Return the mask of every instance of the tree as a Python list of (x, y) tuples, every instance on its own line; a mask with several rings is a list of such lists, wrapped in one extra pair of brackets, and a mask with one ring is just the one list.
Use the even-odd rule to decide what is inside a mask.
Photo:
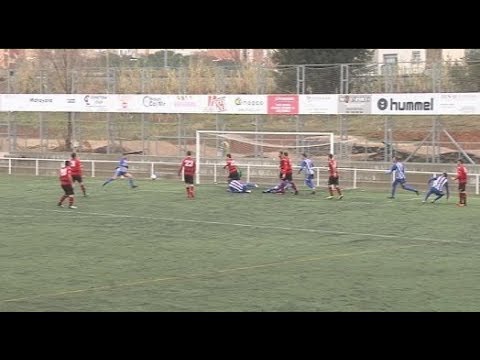
[(452, 63), (447, 63), (447, 72), (449, 76), (449, 80), (453, 83), (454, 87), (451, 92), (476, 92), (480, 90), (480, 49), (468, 49), (465, 54), (464, 61), (456, 61)]
[(338, 93), (340, 90), (341, 64), (349, 64), (354, 63), (363, 65), (353, 65), (349, 66), (350, 74), (350, 78), (363, 74), (369, 68), (363, 64), (370, 61), (374, 50), (364, 49), (279, 49), (274, 52), (272, 59), (277, 66), (277, 70), (276, 81), (279, 93), (298, 93), (297, 87), (299, 74), (298, 65), (305, 65), (305, 73), (304, 84), (306, 92), (313, 93)]
[[(72, 71), (80, 66), (83, 59), (80, 49), (43, 49), (39, 51), (40, 68), (41, 72), (40, 79), (43, 92), (56, 93), (54, 92), (69, 94), (74, 93), (74, 81)], [(73, 113), (69, 112), (67, 115), (67, 130), (65, 138), (65, 148), (68, 152), (72, 150), (73, 124)], [(44, 79), (44, 72), (47, 72), (46, 76)], [(44, 81), (46, 80), (50, 81), (47, 83)]]
[(176, 53), (172, 51), (167, 50), (167, 51), (163, 50), (154, 53), (147, 56), (145, 61), (144, 66), (149, 67), (181, 67), (187, 65), (188, 63), (186, 59), (182, 54)]

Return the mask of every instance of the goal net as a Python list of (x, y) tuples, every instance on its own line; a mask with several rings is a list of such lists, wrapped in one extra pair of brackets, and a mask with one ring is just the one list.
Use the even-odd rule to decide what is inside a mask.
[(323, 158), (329, 153), (334, 153), (334, 134), (329, 132), (264, 132), (242, 131), (219, 131), (197, 130), (196, 135), (196, 159), (197, 165), (196, 180), (197, 184), (203, 183), (222, 182), (226, 181), (227, 175), (223, 167), (226, 163), (226, 154), (230, 153), (242, 173), (242, 180), (259, 182), (278, 181), (278, 157), (279, 151), (287, 151), (294, 166), (300, 162), (302, 153), (306, 153), (315, 163), (315, 158)]

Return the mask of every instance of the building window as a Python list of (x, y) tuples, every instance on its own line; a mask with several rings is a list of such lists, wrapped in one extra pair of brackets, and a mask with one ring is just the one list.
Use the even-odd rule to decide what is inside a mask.
[(398, 54), (385, 54), (383, 55), (384, 61), (384, 63), (388, 65), (396, 65), (398, 62)]
[(421, 62), (421, 52), (417, 50), (413, 50), (415, 51), (412, 51), (412, 55), (411, 60), (412, 63), (416, 63), (417, 64)]
[(396, 74), (398, 69), (397, 67), (398, 63), (398, 54), (384, 54), (383, 57), (384, 63), (381, 68), (381, 74), (383, 75), (387, 75), (391, 76)]

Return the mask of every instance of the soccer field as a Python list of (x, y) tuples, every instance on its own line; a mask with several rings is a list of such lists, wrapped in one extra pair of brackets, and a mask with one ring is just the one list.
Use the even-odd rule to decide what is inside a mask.
[(102, 179), (87, 178), (85, 183), (90, 196), (85, 199), (77, 187), (76, 209), (59, 208), (55, 205), (63, 191), (54, 177), (25, 177), (4, 175), (0, 177), (1, 255), (2, 263), (0, 311), (109, 311), (212, 312), (269, 311), (273, 312), (318, 311), (480, 311), (480, 283), (478, 220), (480, 216), (479, 197), (470, 194), (468, 207), (456, 208), (457, 194), (455, 189), (448, 203), (444, 198), (437, 204), (421, 204), (425, 188), (420, 196), (399, 189), (396, 200), (388, 200), (389, 191), (384, 189), (377, 191), (347, 190), (343, 200), (327, 200), (325, 187), (312, 196), (302, 184), (299, 196), (263, 194), (259, 188), (248, 194), (228, 194), (224, 185), (199, 185), (196, 200), (187, 200), (182, 181), (140, 180), (138, 189), (130, 190), (123, 179), (102, 188)]

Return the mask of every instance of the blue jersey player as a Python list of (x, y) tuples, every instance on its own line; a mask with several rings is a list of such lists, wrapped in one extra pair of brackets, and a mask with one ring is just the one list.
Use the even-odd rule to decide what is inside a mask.
[(305, 152), (302, 155), (303, 159), (300, 165), (301, 168), (299, 169), (298, 174), (300, 174), (303, 170), (305, 177), (304, 182), (306, 186), (310, 188), (312, 190), (311, 194), (315, 194), (314, 175), (314, 164), (312, 160), (308, 158), (308, 157)]
[(132, 175), (128, 172), (128, 160), (126, 156), (122, 156), (122, 157), (119, 161), (118, 166), (116, 167), (114, 175), (105, 181), (102, 186), (104, 186), (123, 176), (127, 178), (128, 180), (128, 184), (131, 188), (135, 188), (138, 186), (134, 184), (134, 180)]
[[(449, 191), (448, 182), (448, 177), (447, 173), (443, 173), (443, 174), (437, 177), (433, 177), (429, 179), (428, 183), (430, 186), (429, 190), (426, 195), (422, 203), (424, 203), (428, 200), (429, 196), (433, 194), (438, 195), (435, 199), (430, 202), (434, 203), (441, 198), (446, 194), (446, 199), (448, 200), (450, 195)], [(445, 194), (444, 192), (445, 189)]]
[(395, 156), (393, 159), (393, 164), (390, 169), (385, 172), (388, 174), (394, 172), (394, 179), (392, 183), (392, 187), (390, 199), (394, 199), (397, 186), (399, 185), (405, 190), (409, 191), (414, 192), (418, 195), (420, 194), (417, 190), (406, 183), (405, 167), (400, 158)]

